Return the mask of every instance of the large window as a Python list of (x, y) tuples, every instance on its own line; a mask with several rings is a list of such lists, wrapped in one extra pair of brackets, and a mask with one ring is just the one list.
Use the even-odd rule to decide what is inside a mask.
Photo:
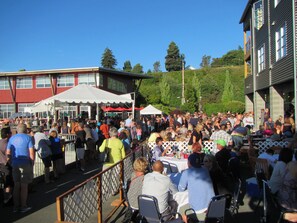
[(58, 87), (69, 87), (74, 86), (74, 75), (59, 75), (57, 79), (57, 83)]
[(79, 74), (78, 77), (78, 84), (83, 84), (95, 86), (95, 74), (93, 73), (89, 73), (91, 74)]
[(9, 118), (14, 112), (15, 114), (14, 106), (13, 104), (0, 104), (0, 119)]
[(286, 27), (286, 23), (285, 25), (280, 28), (280, 29), (276, 31), (275, 40), (276, 38), (276, 61), (277, 61), (287, 55), (287, 40)]
[(60, 110), (60, 116), (64, 117), (69, 116), (70, 118), (74, 118), (77, 117), (77, 106), (63, 106), (63, 108), (64, 109)]
[(124, 83), (109, 77), (108, 78), (108, 89), (124, 93), (127, 93), (127, 84)]
[(31, 107), (35, 104), (31, 103), (26, 103), (28, 104), (24, 103), (20, 103), (19, 105), (18, 103), (18, 112), (26, 112), (25, 109), (27, 107)]
[(258, 50), (258, 73), (265, 69), (265, 48), (263, 44)]
[(18, 88), (16, 89), (28, 89), (32, 88), (32, 77), (17, 77), (16, 81), (17, 85), (16, 87)]
[(103, 75), (101, 74), (99, 74), (99, 86), (102, 87), (103, 87)]
[(259, 1), (254, 3), (254, 7), (255, 23), (255, 28), (259, 30), (263, 25), (264, 23), (264, 9), (263, 5), (262, 0)]
[(9, 82), (8, 77), (1, 77), (0, 80), (0, 90), (4, 90), (9, 89)]
[(36, 88), (49, 88), (51, 86), (50, 81), (50, 77), (48, 76), (37, 76), (36, 79)]

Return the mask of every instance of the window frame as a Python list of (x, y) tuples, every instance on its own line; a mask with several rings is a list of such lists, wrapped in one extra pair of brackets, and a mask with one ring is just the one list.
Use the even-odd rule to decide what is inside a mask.
[[(95, 78), (95, 74), (93, 73), (81, 73), (83, 74), (78, 74), (78, 84), (81, 85), (79, 84), (84, 84), (92, 86), (95, 86), (96, 85)], [(85, 79), (84, 78), (88, 79), (86, 81), (82, 81), (81, 79)]]
[(123, 93), (127, 93), (128, 88), (127, 83), (124, 83), (111, 77), (108, 77), (108, 81), (107, 86), (108, 89)]
[(278, 29), (275, 33), (275, 46), (276, 62), (283, 58), (287, 55), (287, 25), (285, 21), (285, 24)]
[(74, 74), (61, 74), (63, 75), (58, 75), (57, 80), (57, 87), (73, 87), (75, 83)]
[(257, 52), (258, 66), (258, 73), (263, 72), (261, 71), (265, 70), (265, 44), (263, 44), (258, 48)]
[[(45, 75), (41, 75), (43, 76), (36, 76), (36, 88), (50, 88), (51, 86), (50, 77)], [(47, 82), (46, 78), (47, 80), (48, 78), (48, 83), (45, 82)], [(39, 83), (37, 82), (41, 82), (40, 81), (44, 83)], [(43, 81), (41, 81), (42, 79), (43, 77)], [(38, 86), (39, 85), (41, 86)]]
[[(32, 76), (28, 77), (28, 76), (26, 77), (17, 77), (16, 80), (16, 89), (32, 89), (33, 87), (33, 80)], [(25, 80), (24, 82), (20, 82), (20, 80)], [(27, 80), (31, 83), (26, 83), (27, 81)], [(23, 86), (20, 86), (21, 85)]]
[(13, 104), (0, 104), (0, 119), (2, 119), (9, 118), (14, 112), (15, 114), (15, 109)]
[(264, 5), (262, 0), (258, 0), (260, 1), (255, 2), (253, 6), (254, 10), (254, 17), (255, 29), (260, 30), (262, 26), (263, 28), (264, 22)]
[[(6, 90), (10, 89), (9, 84), (9, 77), (0, 77), (0, 90)], [(11, 80), (10, 81), (11, 83)]]

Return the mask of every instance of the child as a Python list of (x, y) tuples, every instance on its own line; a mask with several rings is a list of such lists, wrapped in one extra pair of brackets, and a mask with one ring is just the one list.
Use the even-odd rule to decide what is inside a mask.
[(142, 133), (142, 129), (140, 125), (137, 125), (136, 128), (137, 140), (140, 141), (141, 139)]

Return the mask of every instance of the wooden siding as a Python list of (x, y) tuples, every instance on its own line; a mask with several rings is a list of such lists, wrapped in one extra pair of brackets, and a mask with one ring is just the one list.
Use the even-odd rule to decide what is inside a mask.
[(269, 87), (269, 73), (268, 69), (263, 70), (265, 71), (260, 72), (258, 76), (256, 76), (256, 89), (254, 90), (259, 90), (264, 89)]
[[(273, 3), (270, 8), (271, 12), (271, 23), (275, 24), (271, 26), (271, 61), (272, 65), (271, 72), (271, 84), (273, 85), (284, 82), (289, 80), (293, 80), (294, 74), (294, 66), (293, 43), (293, 35), (292, 10), (292, 1), (288, 1), (282, 0), (275, 8)], [(281, 27), (285, 25), (286, 23), (287, 41), (287, 55), (276, 62), (276, 43), (275, 34)]]
[(253, 88), (253, 75), (250, 75), (246, 77), (245, 80), (245, 94), (248, 94), (253, 93), (254, 89)]

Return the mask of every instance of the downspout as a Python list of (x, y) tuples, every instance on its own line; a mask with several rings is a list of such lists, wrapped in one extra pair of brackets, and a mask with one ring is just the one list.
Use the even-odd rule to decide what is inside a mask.
[(259, 125), (259, 120), (257, 108), (256, 93), (256, 71), (254, 62), (255, 56), (256, 58), (254, 46), (255, 46), (255, 37), (254, 30), (255, 26), (254, 22), (255, 18), (254, 10), (254, 6), (252, 6), (252, 18), (251, 25), (252, 23), (251, 32), (252, 39), (251, 44), (251, 48), (252, 52), (251, 59), (252, 72), (253, 78), (253, 94), (254, 114), (254, 118), (256, 126), (257, 129)]
[[(294, 80), (294, 105), (295, 109), (294, 113), (295, 121), (297, 116), (297, 111), (296, 107), (297, 103), (297, 96), (296, 89), (297, 91), (296, 74), (296, 20), (295, 22), (296, 17), (295, 6), (296, 2), (295, 1), (297, 0), (292, 0), (292, 10), (293, 34), (293, 50), (294, 70), (293, 74)], [(297, 130), (297, 125), (295, 125), (295, 133)]]

